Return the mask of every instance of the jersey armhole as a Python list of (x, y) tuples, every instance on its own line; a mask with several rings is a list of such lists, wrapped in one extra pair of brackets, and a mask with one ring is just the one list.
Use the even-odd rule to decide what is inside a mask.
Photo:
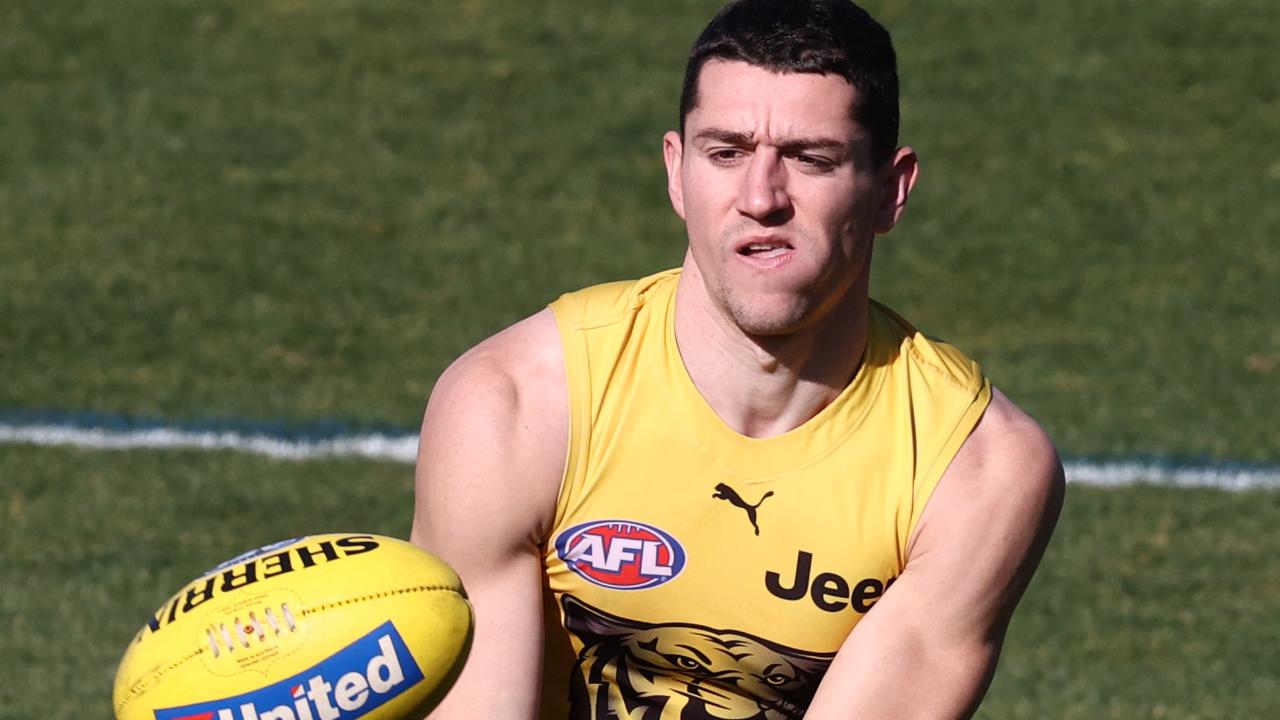
[[(560, 527), (575, 499), (580, 493), (585, 481), (586, 466), (584, 459), (590, 432), (590, 369), (585, 337), (575, 318), (582, 314), (579, 305), (571, 295), (565, 294), (549, 305), (555, 318), (563, 351), (570, 420), (565, 462), (550, 535)], [(550, 536), (546, 542), (553, 542)]]
[(925, 508), (943, 475), (960, 449), (980, 420), (992, 399), (992, 387), (989, 379), (984, 374), (980, 385), (971, 401), (958, 416), (949, 433), (930, 463), (921, 474), (917, 477), (913, 494), (911, 515), (900, 552), (904, 562), (907, 555), (906, 549), (910, 544)]

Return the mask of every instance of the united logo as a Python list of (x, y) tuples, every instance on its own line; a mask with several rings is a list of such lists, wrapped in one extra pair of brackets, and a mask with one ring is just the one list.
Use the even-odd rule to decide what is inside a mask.
[(388, 621), (309, 669), (264, 687), (236, 696), (180, 707), (155, 709), (155, 720), (353, 720), (363, 717), (396, 698), (425, 678), (395, 625)]
[(558, 557), (574, 572), (594, 584), (611, 589), (634, 590), (649, 588), (671, 581), (683, 570), (686, 558), (684, 549), (674, 537), (662, 530), (647, 524), (623, 520), (602, 520), (580, 524), (566, 530), (557, 537), (555, 544)]

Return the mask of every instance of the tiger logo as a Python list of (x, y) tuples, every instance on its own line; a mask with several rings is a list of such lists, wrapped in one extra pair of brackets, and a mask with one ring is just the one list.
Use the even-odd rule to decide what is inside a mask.
[(835, 654), (798, 651), (743, 632), (684, 623), (653, 624), (614, 616), (567, 595), (561, 599), (566, 628), (583, 643), (572, 673), (570, 695), (572, 720), (788, 720), (802, 717)]

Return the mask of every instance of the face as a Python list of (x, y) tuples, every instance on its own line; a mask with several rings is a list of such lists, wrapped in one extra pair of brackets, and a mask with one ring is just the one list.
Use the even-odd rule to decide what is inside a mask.
[(895, 225), (915, 178), (916, 160), (911, 148), (902, 148), (879, 170), (872, 165), (869, 137), (851, 116), (856, 91), (841, 77), (806, 73), (779, 74), (741, 62), (711, 60), (701, 68), (696, 105), (686, 118), (684, 135), (670, 131), (663, 139), (670, 194), (675, 211), (686, 221), (692, 262), (710, 300), (744, 332), (754, 335), (782, 335), (798, 332), (841, 305), (860, 282), (864, 291), (873, 236)]

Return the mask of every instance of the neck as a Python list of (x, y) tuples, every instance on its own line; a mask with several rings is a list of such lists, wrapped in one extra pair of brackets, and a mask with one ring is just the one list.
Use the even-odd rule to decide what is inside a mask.
[(696, 388), (723, 422), (745, 436), (761, 438), (782, 434), (802, 425), (836, 399), (859, 369), (867, 338), (868, 277), (865, 271), (842, 298), (796, 332), (784, 335), (762, 336), (746, 334), (709, 296), (694, 263), (687, 258), (677, 291), (675, 310), (675, 338), (686, 369)]

